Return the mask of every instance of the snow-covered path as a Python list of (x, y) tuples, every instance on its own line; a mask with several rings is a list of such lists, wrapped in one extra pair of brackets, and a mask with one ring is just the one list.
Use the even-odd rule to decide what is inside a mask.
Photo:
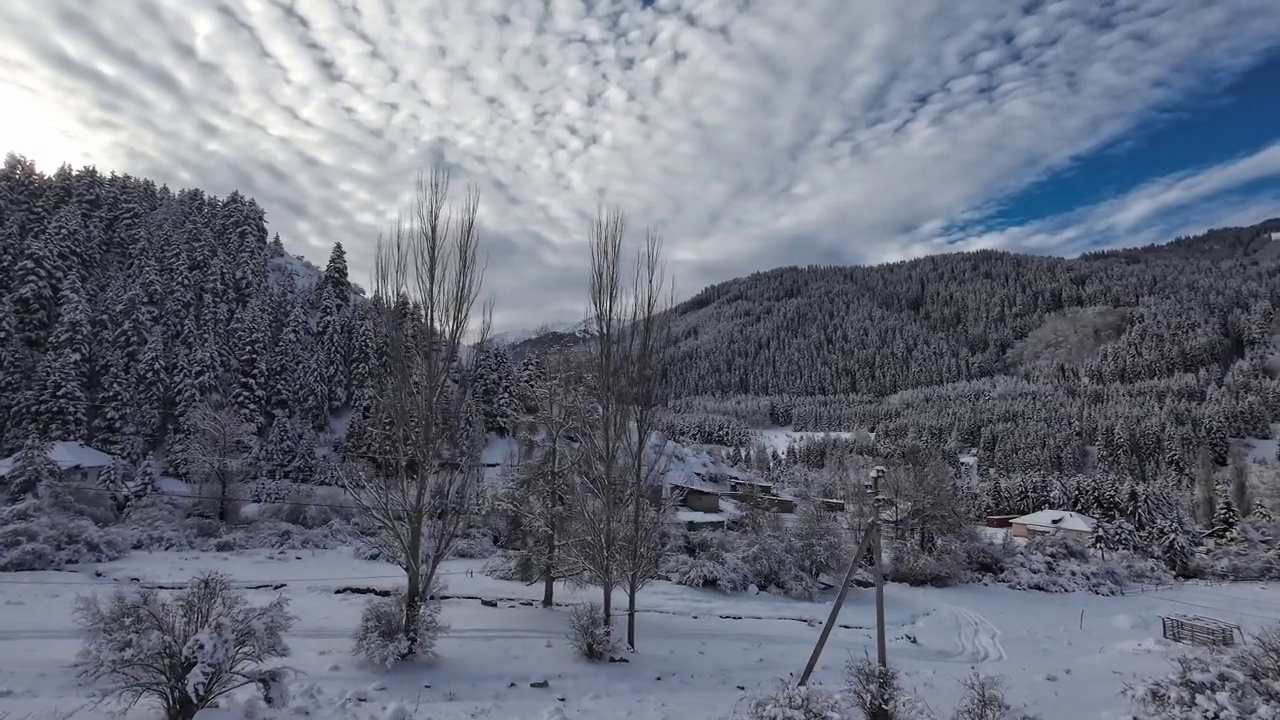
[[(180, 583), (201, 570), (218, 569), (243, 586), (280, 585), (299, 621), (287, 638), (294, 651), (287, 664), (299, 670), (298, 699), (318, 718), (378, 718), (392, 702), (419, 707), (418, 718), (565, 718), (713, 719), (727, 715), (743, 691), (786, 680), (803, 667), (829, 606), (768, 595), (732, 595), (656, 583), (642, 594), (638, 652), (627, 663), (593, 664), (576, 659), (567, 644), (565, 608), (538, 608), (542, 588), (491, 579), (477, 572), (479, 562), (458, 561), (444, 569), (454, 598), (445, 602), (444, 618), (453, 628), (439, 643), (440, 660), (382, 673), (351, 658), (349, 639), (366, 596), (334, 592), (348, 586), (395, 587), (397, 574), (388, 566), (356, 560), (346, 550), (311, 553), (145, 553), (75, 572), (0, 574), (0, 715), (53, 717), (89, 700), (69, 667), (79, 646), (70, 611), (77, 595), (132, 582)], [(1239, 623), (1247, 630), (1280, 615), (1280, 592), (1259, 585), (1188, 587), (1119, 598), (1020, 592), (997, 587), (919, 588), (887, 586), (888, 654), (904, 674), (904, 682), (936, 709), (950, 708), (970, 668), (1007, 677), (1011, 700), (1028, 705), (1046, 720), (1119, 717), (1128, 706), (1119, 695), (1126, 681), (1165, 671), (1168, 648), (1160, 638), (1159, 613), (1195, 611)], [(814, 678), (836, 684), (848, 659), (874, 653), (874, 599), (868, 590), (851, 593)], [(558, 601), (596, 599), (599, 591), (558, 589)], [(77, 713), (81, 720), (107, 718), (114, 707)], [(256, 603), (276, 596), (276, 590), (247, 590)], [(494, 608), (480, 603), (481, 598), (503, 598)], [(531, 688), (529, 682), (547, 680), (547, 689)], [(136, 709), (130, 720), (151, 717)]]

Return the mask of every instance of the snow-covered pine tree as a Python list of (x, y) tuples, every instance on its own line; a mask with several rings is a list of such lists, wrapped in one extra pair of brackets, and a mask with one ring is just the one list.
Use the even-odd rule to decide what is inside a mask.
[(1155, 546), (1165, 563), (1177, 574), (1184, 575), (1188, 573), (1195, 557), (1195, 544), (1189, 531), (1185, 524), (1172, 520), (1162, 520), (1161, 525), (1156, 528), (1154, 534)]
[(1250, 512), (1250, 517), (1264, 522), (1269, 522), (1274, 518), (1268, 506), (1262, 498), (1256, 498)]
[(267, 331), (263, 308), (255, 302), (244, 307), (236, 314), (232, 332), (237, 353), (237, 369), (236, 382), (230, 400), (237, 410), (242, 421), (250, 424), (257, 429), (261, 429), (266, 421), (268, 386), (270, 379), (267, 374)]
[(1213, 531), (1214, 537), (1221, 541), (1227, 542), (1237, 539), (1238, 527), (1241, 519), (1240, 514), (1235, 505), (1231, 494), (1226, 494), (1217, 502), (1213, 525)]
[(299, 303), (294, 307), (285, 320), (276, 343), (270, 354), (267, 379), (268, 383), (269, 407), (272, 413), (277, 416), (288, 413), (289, 409), (297, 406), (305, 389), (303, 383), (308, 356), (312, 346), (308, 339), (309, 322), (304, 304)]
[(10, 412), (21, 402), (26, 372), (26, 350), (22, 346), (18, 338), (14, 321), (14, 316), (5, 300), (0, 297), (0, 454), (4, 454), (17, 443), (11, 441), (9, 430), (11, 423)]
[(98, 343), (95, 364), (99, 379), (92, 430), (95, 445), (110, 453), (123, 456), (132, 441), (138, 440), (139, 431), (137, 414), (143, 387), (136, 375), (147, 340), (141, 309), (144, 300), (140, 285), (121, 281), (103, 293), (100, 324), (102, 340)]
[(474, 390), (475, 400), (482, 414), (486, 430), (504, 435), (510, 434), (516, 416), (517, 398), (515, 390), (515, 376), (509, 353), (504, 346), (493, 343), (482, 348), (475, 367)]
[(35, 497), (41, 487), (58, 480), (60, 474), (58, 468), (48, 457), (49, 444), (39, 438), (29, 437), (23, 444), (16, 458), (16, 467), (8, 477), (7, 501), (14, 503), (30, 497)]
[(538, 391), (547, 381), (547, 369), (540, 353), (530, 351), (525, 354), (516, 368), (515, 374), (516, 380), (515, 391), (519, 405), (525, 413), (537, 413)]
[(362, 308), (355, 314), (353, 322), (353, 343), (350, 368), (351, 398), (353, 405), (367, 404), (373, 393), (380, 360), (384, 354), (372, 312)]
[[(43, 235), (28, 237), (22, 248), (21, 258), (13, 272), (12, 290), (9, 299), (10, 309), (14, 314), (17, 334), (28, 351), (41, 352), (55, 323), (58, 303), (57, 278), (57, 262), (51, 238)], [(69, 222), (68, 217), (63, 215), (62, 222)]]
[(86, 391), (89, 379), (89, 327), (86, 307), (77, 275), (64, 277), (60, 300), (59, 320), (37, 371), (36, 380), (20, 408), (21, 423), (27, 434), (50, 440), (83, 440), (87, 438), (88, 402)]
[(316, 367), (325, 389), (325, 415), (337, 411), (349, 402), (351, 349), (352, 338), (351, 293), (344, 250), (341, 243), (336, 243), (332, 251), (318, 290), (319, 300), (317, 327), (317, 350)]

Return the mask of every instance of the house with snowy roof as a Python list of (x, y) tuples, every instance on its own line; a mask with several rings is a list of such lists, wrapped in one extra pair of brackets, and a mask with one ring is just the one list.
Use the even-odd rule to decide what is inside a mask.
[(1094, 518), (1075, 512), (1046, 509), (1010, 520), (1011, 533), (1014, 537), (1027, 538), (1049, 534), (1063, 534), (1086, 540), (1095, 532), (1098, 523)]
[[(60, 441), (50, 443), (46, 452), (47, 457), (60, 471), (64, 480), (72, 483), (89, 486), (96, 484), (102, 471), (113, 464), (115, 459), (110, 455), (77, 441)], [(7, 478), (21, 466), (22, 454), (18, 453), (0, 461), (0, 484), (7, 484)]]

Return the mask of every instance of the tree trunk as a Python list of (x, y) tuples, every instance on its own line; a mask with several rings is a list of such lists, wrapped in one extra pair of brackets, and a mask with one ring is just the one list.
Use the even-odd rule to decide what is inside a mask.
[(605, 584), (603, 588), (603, 596), (602, 611), (605, 630), (607, 639), (612, 637), (612, 625), (611, 621), (612, 613), (612, 589), (609, 585)]
[(548, 539), (546, 558), (547, 558), (543, 569), (544, 591), (542, 602), (542, 607), (547, 608), (552, 607), (554, 603), (555, 559), (556, 535), (553, 528)]
[(407, 645), (403, 660), (416, 655), (419, 641), (417, 620), (423, 600), (422, 595), (421, 559), (422, 526), (421, 519), (412, 522), (407, 543), (408, 556), (405, 563), (408, 584), (406, 591), (404, 629)]
[(637, 582), (637, 577), (633, 574), (629, 580), (628, 589), (627, 630), (627, 643), (630, 649), (634, 652), (636, 648), (635, 636), (636, 632), (636, 597), (638, 593)]
[(218, 519), (221, 524), (227, 524), (229, 516), (228, 480), (224, 474), (219, 474), (219, 482), (220, 492), (218, 510)]

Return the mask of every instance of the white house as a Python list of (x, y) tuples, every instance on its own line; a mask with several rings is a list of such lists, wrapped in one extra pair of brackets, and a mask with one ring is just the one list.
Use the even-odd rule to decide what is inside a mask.
[(1010, 520), (1011, 534), (1016, 537), (1029, 538), (1040, 535), (1059, 533), (1075, 536), (1080, 539), (1086, 539), (1095, 531), (1097, 524), (1096, 520), (1088, 516), (1070, 511), (1044, 510)]
[[(65, 481), (83, 485), (95, 485), (102, 471), (111, 465), (114, 460), (112, 456), (76, 441), (62, 441), (50, 443), (47, 455), (50, 461), (58, 467)], [(0, 461), (0, 480), (4, 480), (18, 468), (21, 461), (20, 454), (16, 454)]]

